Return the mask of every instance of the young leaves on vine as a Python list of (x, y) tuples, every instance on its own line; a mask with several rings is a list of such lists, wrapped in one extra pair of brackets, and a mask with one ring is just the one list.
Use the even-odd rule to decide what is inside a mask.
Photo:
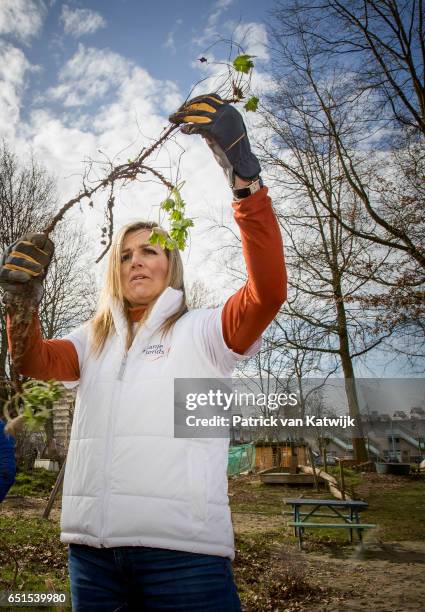
[(248, 74), (250, 70), (254, 68), (254, 64), (252, 61), (253, 56), (246, 54), (241, 54), (236, 57), (233, 62), (233, 66), (237, 72), (241, 72), (245, 74)]
[(170, 226), (169, 236), (157, 229), (152, 230), (151, 235), (149, 240), (151, 244), (158, 244), (163, 248), (170, 250), (177, 248), (180, 250), (184, 250), (186, 246), (188, 237), (188, 229), (194, 225), (192, 219), (185, 217), (185, 203), (181, 196), (180, 190), (182, 184), (173, 189), (168, 197), (161, 203), (161, 209), (167, 212)]
[(245, 103), (244, 107), (247, 111), (251, 111), (254, 112), (257, 110), (259, 101), (259, 98), (255, 96), (253, 96)]
[(18, 414), (24, 417), (26, 428), (31, 431), (40, 430), (51, 415), (52, 407), (53, 402), (59, 399), (63, 393), (60, 384), (55, 381), (42, 382), (40, 381), (30, 380), (22, 384), (22, 392), (16, 394), (4, 405), (4, 415), (9, 416), (9, 408), (12, 404)]

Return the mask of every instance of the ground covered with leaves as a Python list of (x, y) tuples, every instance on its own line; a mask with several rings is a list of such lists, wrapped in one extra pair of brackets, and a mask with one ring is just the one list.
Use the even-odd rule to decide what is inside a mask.
[(425, 600), (425, 586), (422, 578), (425, 561), (425, 525), (421, 519), (425, 514), (425, 480), (393, 476), (381, 476), (373, 473), (353, 476), (352, 484), (357, 496), (369, 502), (369, 510), (363, 514), (363, 521), (376, 524), (377, 528), (366, 535), (364, 548), (349, 543), (344, 530), (318, 530), (306, 532), (304, 550), (300, 552), (291, 528), (286, 524), (290, 517), (282, 517), (282, 497), (330, 497), (326, 488), (317, 492), (310, 488), (292, 488), (279, 485), (263, 485), (257, 476), (241, 476), (231, 479), (229, 489), (236, 539), (235, 575), (245, 612), (309, 610), (324, 610), (328, 611), (351, 610), (397, 611), (420, 610)]
[[(282, 513), (282, 498), (302, 495), (328, 497), (329, 493), (324, 489), (318, 493), (310, 488), (293, 488), (277, 485), (263, 485), (257, 476), (238, 476), (230, 480), (229, 492), (236, 538), (236, 555), (234, 570), (244, 612), (291, 612), (297, 610), (316, 611), (369, 610), (402, 612), (421, 609), (425, 596), (423, 573), (425, 562), (425, 527), (422, 518), (425, 514), (425, 480), (363, 473), (355, 486), (356, 494), (369, 502), (369, 508), (363, 517), (364, 521), (375, 523), (378, 527), (367, 535), (363, 550), (347, 541), (345, 532), (324, 530), (306, 532), (304, 551), (300, 552), (295, 538)], [(14, 589), (43, 592), (54, 589), (58, 591), (69, 590), (67, 567), (67, 548), (59, 542), (60, 500), (56, 502), (49, 519), (41, 519), (55, 477), (37, 471), (34, 475), (22, 473), (17, 484), (0, 507), (0, 590), (8, 589), (16, 576)]]

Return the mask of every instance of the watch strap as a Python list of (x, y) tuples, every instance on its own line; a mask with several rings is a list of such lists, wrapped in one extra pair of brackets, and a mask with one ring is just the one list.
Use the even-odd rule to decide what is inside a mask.
[(250, 184), (242, 188), (237, 189), (233, 188), (232, 190), (233, 194), (235, 200), (240, 200), (250, 196), (260, 190), (264, 185), (261, 177), (254, 179)]

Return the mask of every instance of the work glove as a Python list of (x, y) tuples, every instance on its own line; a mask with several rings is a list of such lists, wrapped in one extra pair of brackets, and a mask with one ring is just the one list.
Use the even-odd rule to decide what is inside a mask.
[(4, 304), (10, 303), (13, 296), (21, 295), (35, 299), (38, 304), (43, 296), (43, 282), (54, 252), (54, 245), (47, 235), (42, 233), (29, 233), (19, 239), (6, 249), (1, 260), (0, 273), (0, 287), (4, 292)]
[(205, 138), (219, 164), (221, 165), (229, 181), (230, 187), (234, 186), (234, 173), (246, 180), (255, 179), (262, 170), (256, 156), (252, 153), (245, 125), (241, 115), (234, 106), (223, 101), (219, 95), (213, 93), (196, 97), (186, 102), (173, 114), (168, 118), (171, 122), (179, 125), (183, 123), (188, 124), (183, 127), (181, 131), (187, 134), (199, 134)]

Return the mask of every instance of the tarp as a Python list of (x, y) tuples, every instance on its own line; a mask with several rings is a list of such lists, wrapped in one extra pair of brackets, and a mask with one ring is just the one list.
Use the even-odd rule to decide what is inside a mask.
[(251, 470), (255, 467), (255, 447), (253, 443), (249, 444), (244, 444), (230, 447), (228, 457), (228, 469), (227, 471), (228, 475), (234, 475)]

